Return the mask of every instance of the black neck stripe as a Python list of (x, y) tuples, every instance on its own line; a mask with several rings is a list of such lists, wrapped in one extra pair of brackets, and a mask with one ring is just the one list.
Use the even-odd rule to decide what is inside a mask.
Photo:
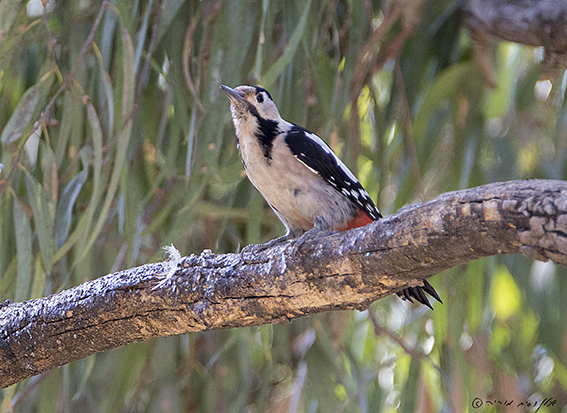
[(262, 148), (265, 159), (269, 163), (273, 157), (271, 155), (273, 147), (273, 142), (276, 137), (279, 134), (278, 123), (279, 122), (271, 120), (262, 118), (259, 114), (256, 108), (251, 104), (249, 109), (253, 116), (256, 117), (258, 124), (258, 128), (256, 132), (255, 131), (255, 136), (258, 140)]

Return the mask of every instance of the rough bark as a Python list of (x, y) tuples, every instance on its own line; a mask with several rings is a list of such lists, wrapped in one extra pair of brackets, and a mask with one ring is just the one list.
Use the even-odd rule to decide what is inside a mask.
[[(216, 255), (209, 252), (154, 264), (149, 264), (108, 275), (54, 295), (21, 303), (10, 303), (0, 307), (0, 387), (4, 387), (45, 371), (92, 354), (133, 342), (184, 333), (284, 322), (313, 313), (344, 309), (365, 309), (374, 301), (446, 269), (484, 256), (519, 253), (538, 260), (550, 260), (567, 266), (567, 183), (562, 181), (528, 180), (492, 184), (442, 195), (431, 201), (404, 207), (395, 214), (362, 228), (308, 241), (293, 253), (293, 244), (275, 246), (260, 253), (230, 254)], [(155, 289), (158, 280), (171, 269), (175, 274), (170, 281)]]
[(532, 46), (544, 46), (545, 54), (542, 69), (542, 77), (552, 79), (556, 78), (562, 70), (567, 67), (567, 2), (555, 0), (470, 0), (465, 3), (464, 12), (465, 22), (472, 32), (473, 38), (479, 43), (484, 46), (487, 39), (485, 35), (492, 35), (504, 40)]

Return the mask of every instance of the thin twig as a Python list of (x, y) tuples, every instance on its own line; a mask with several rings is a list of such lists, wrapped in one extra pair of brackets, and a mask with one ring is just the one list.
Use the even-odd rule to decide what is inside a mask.
[(372, 57), (378, 49), (378, 45), (383, 39), (385, 35), (401, 16), (401, 12), (398, 7), (393, 6), (390, 11), (384, 11), (384, 19), (380, 25), (375, 29), (369, 39), (359, 52), (357, 56), (357, 60), (351, 84), (350, 98), (351, 102), (358, 98), (362, 89), (365, 80), (373, 73), (381, 68), (376, 66)]
[[(378, 336), (383, 334), (388, 336), (393, 341), (399, 345), (404, 351), (412, 357), (412, 362), (414, 358), (418, 360), (425, 357), (429, 363), (438, 373), (442, 381), (446, 384), (447, 388), (451, 389), (451, 384), (448, 376), (437, 363), (433, 362), (433, 360), (422, 352), (415, 348), (409, 348), (403, 340), (397, 335), (387, 328), (380, 325), (372, 309), (368, 309), (368, 313), (369, 317), (373, 324), (375, 333)], [(456, 411), (453, 404), (451, 396), (449, 398), (449, 402), (451, 406), (451, 411), (454, 412)]]
[(52, 33), (51, 29), (50, 29), (47, 17), (47, 7), (44, 7), (43, 16), (42, 14), (41, 20), (41, 24), (45, 27), (48, 43), (48, 50), (50, 55), (54, 62), (56, 61), (55, 54), (53, 48), (53, 47), (55, 43)]
[(404, 141), (409, 157), (415, 181), (415, 186), (420, 195), (422, 202), (424, 195), (424, 187), (419, 165), (419, 161), (411, 122), (411, 114), (404, 81), (398, 56), (395, 62), (394, 71), (394, 82), (401, 98), (400, 100), (402, 111), (402, 122), (404, 129)]
[[(96, 32), (101, 22), (105, 9), (111, 4), (108, 0), (104, 0), (102, 4), (99, 12), (87, 39), (84, 43), (72, 67), (59, 88), (46, 106), (41, 116), (37, 122), (41, 125), (45, 125), (47, 122), (55, 104), (60, 95), (71, 83), (73, 79), (73, 76), (79, 65), (83, 57), (94, 38)], [(10, 184), (11, 179), (17, 168), (12, 167), (4, 180), (0, 180), (0, 197), (2, 196), (5, 190)], [(18, 165), (24, 152), (24, 145), (22, 144), (12, 162), (13, 165)]]
[(183, 66), (183, 71), (185, 79), (187, 86), (193, 97), (194, 101), (202, 112), (206, 111), (204, 107), (200, 101), (198, 96), (199, 82), (200, 84), (198, 77), (196, 82), (193, 81), (191, 77), (189, 59), (192, 51), (193, 45), (193, 38), (197, 23), (199, 20), (195, 15), (192, 19), (188, 28), (185, 36), (182, 60)]
[[(357, 61), (352, 78), (351, 85), (350, 98), (352, 110), (351, 117), (352, 130), (351, 135), (351, 149), (349, 154), (351, 166), (355, 167), (360, 153), (360, 116), (358, 104), (358, 100), (364, 84), (367, 79), (371, 79), (374, 74), (382, 67), (386, 60), (382, 58), (382, 62), (378, 65), (375, 55), (379, 49), (378, 45), (381, 43), (385, 35), (400, 18), (402, 14), (399, 7), (392, 6), (385, 13), (385, 17), (380, 26), (374, 30), (370, 38), (357, 54)], [(378, 53), (378, 56), (383, 56), (383, 53)]]
[(31, 378), (28, 383), (24, 388), (24, 389), (14, 395), (10, 404), (8, 408), (7, 412), (13, 412), (13, 409), (20, 403), (24, 401), (32, 394), (34, 389), (48, 376), (50, 372), (44, 372), (37, 376)]
[(408, 354), (413, 357), (420, 357), (423, 355), (415, 349), (408, 347), (406, 343), (397, 335), (388, 329), (382, 326), (378, 321), (373, 311), (369, 308), (368, 313), (369, 317), (373, 324), (375, 333), (378, 336), (383, 335), (387, 335), (391, 340), (395, 342)]
[(157, 37), (158, 29), (158, 25), (163, 4), (163, 1), (157, 8), (157, 12), (154, 18), (154, 22), (152, 26), (152, 32), (145, 61), (144, 66), (140, 75), (136, 91), (134, 102), (134, 108), (136, 105), (136, 103), (139, 99), (141, 95), (143, 86), (147, 79), (148, 75), (151, 58), (154, 50)]
[(59, 89), (57, 91), (46, 106), (42, 116), (40, 117), (39, 122), (41, 124), (47, 122), (48, 115), (53, 108), (58, 97), (73, 80), (73, 76), (77, 69), (84, 55), (93, 41), (95, 34), (101, 22), (104, 12), (110, 3), (108, 0), (104, 0), (102, 4), (99, 12), (87, 39), (84, 43), (74, 63)]

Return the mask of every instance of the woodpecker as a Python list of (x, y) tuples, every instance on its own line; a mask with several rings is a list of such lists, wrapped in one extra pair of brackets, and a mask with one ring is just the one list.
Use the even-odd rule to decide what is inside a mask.
[[(221, 85), (222, 90), (230, 100), (230, 108), (243, 166), (250, 181), (262, 195), (286, 228), (286, 234), (268, 244), (301, 237), (321, 232), (342, 231), (364, 226), (383, 217), (369, 195), (354, 175), (321, 138), (302, 127), (282, 119), (270, 94), (265, 88), (244, 85), (233, 88)], [(433, 309), (425, 293), (442, 302), (436, 290), (424, 279), (423, 286), (409, 287), (397, 293), (399, 297), (411, 301), (415, 300)]]

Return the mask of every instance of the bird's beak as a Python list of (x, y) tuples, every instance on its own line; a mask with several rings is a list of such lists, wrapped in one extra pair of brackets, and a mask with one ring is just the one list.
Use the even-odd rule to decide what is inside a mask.
[(245, 99), (240, 93), (233, 89), (224, 85), (219, 86), (223, 92), (227, 95), (231, 102), (237, 103), (241, 103), (245, 102)]

